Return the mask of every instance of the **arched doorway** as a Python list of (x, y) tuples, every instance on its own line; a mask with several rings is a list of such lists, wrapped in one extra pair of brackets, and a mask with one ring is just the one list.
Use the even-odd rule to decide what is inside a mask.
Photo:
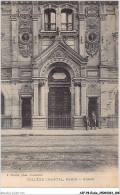
[(49, 90), (48, 97), (48, 128), (54, 128), (52, 129), (63, 128), (61, 129), (65, 128), (66, 129), (71, 127), (71, 95), (70, 91), (71, 83), (71, 78), (69, 73), (65, 68), (61, 67), (57, 67), (53, 69), (52, 69), (50, 73), (49, 72), (48, 81)]

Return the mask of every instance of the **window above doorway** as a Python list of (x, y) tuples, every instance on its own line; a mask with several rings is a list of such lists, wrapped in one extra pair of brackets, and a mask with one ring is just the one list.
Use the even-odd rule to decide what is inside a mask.
[(61, 30), (64, 31), (69, 31), (73, 30), (73, 11), (70, 9), (63, 9), (61, 12)]
[(47, 9), (44, 11), (45, 17), (45, 31), (55, 31), (56, 29), (56, 11), (53, 9)]

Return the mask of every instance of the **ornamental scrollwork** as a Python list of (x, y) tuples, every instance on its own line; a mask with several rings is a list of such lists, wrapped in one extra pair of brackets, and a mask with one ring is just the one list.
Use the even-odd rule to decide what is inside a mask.
[(91, 93), (92, 95), (95, 94), (99, 94), (100, 90), (100, 88), (99, 83), (95, 82), (91, 82), (89, 85), (88, 83), (87, 92), (90, 96)]
[(31, 10), (27, 9), (23, 8), (25, 9), (19, 10), (19, 23), (18, 38), (19, 50), (21, 55), (25, 58), (26, 58), (32, 55), (32, 15)]
[(99, 27), (100, 23), (99, 14), (99, 10), (98, 8), (93, 6), (92, 4), (89, 8), (87, 6), (86, 11), (86, 27), (85, 38), (85, 42), (86, 52), (92, 57), (97, 54), (97, 53), (99, 49), (100, 36)]

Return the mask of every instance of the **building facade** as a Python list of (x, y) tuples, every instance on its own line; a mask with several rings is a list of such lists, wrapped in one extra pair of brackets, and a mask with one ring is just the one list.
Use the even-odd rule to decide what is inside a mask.
[(89, 117), (94, 110), (97, 117), (97, 127), (107, 127), (110, 119), (117, 121), (118, 113), (118, 2), (104, 2), (96, 1), (98, 2), (56, 1), (15, 1), (3, 1), (1, 4), (1, 89), (1, 106), (2, 128), (24, 128), (28, 127), (34, 129), (55, 129), (59, 128), (72, 129), (85, 129), (83, 117), (87, 114)]

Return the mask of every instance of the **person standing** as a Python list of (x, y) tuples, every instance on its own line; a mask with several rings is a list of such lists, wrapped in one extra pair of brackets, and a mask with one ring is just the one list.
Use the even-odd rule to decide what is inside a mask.
[(96, 115), (94, 111), (92, 113), (92, 126), (90, 127), (94, 127), (95, 131), (96, 129)]
[(88, 116), (87, 117), (87, 113), (84, 117), (84, 121), (86, 129), (87, 130), (89, 130), (90, 124), (90, 120)]

